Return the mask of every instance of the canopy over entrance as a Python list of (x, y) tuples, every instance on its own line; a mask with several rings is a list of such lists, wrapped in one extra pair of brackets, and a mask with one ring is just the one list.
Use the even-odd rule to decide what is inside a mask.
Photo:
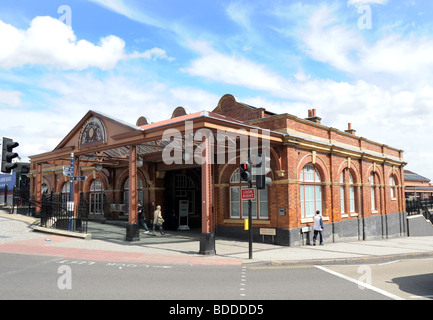
[[(157, 184), (166, 171), (196, 168), (201, 168), (201, 222), (202, 236), (200, 252), (206, 254), (215, 253), (214, 236), (215, 218), (213, 214), (213, 186), (212, 165), (217, 164), (234, 163), (239, 158), (245, 157), (247, 149), (254, 145), (257, 149), (262, 147), (258, 143), (272, 143), (283, 144), (284, 134), (267, 130), (215, 113), (205, 111), (188, 114), (180, 107), (175, 110), (171, 119), (149, 124), (146, 118), (141, 117), (134, 126), (96, 111), (89, 111), (52, 152), (31, 156), (32, 170), (34, 175), (33, 188), (37, 202), (42, 199), (43, 170), (47, 168), (57, 168), (69, 165), (72, 157), (74, 162), (73, 177), (82, 176), (85, 169), (91, 168), (94, 178), (103, 167), (113, 175), (120, 175), (113, 169), (124, 167), (129, 180), (128, 205), (128, 226), (126, 232), (126, 239), (132, 241), (139, 239), (139, 231), (137, 222), (137, 182), (139, 169), (145, 177), (149, 194), (148, 202), (154, 204), (163, 202), (164, 193), (160, 192), (163, 186)], [(86, 186), (87, 181), (75, 181), (71, 183), (74, 204), (76, 209), (80, 200), (80, 193)], [(115, 184), (114, 180), (106, 184)]]

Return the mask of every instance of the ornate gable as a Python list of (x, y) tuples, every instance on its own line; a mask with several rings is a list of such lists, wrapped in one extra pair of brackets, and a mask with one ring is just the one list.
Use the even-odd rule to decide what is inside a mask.
[(108, 145), (113, 142), (113, 138), (124, 135), (128, 135), (141, 132), (140, 128), (115, 119), (98, 112), (93, 111), (89, 111), (80, 121), (59, 144), (54, 150), (58, 150), (67, 147), (74, 147), (76, 150), (92, 148), (105, 145)]
[(107, 142), (107, 134), (105, 126), (103, 121), (99, 117), (95, 116), (85, 122), (79, 134), (78, 147), (80, 149), (83, 147), (92, 147), (108, 143)]
[(220, 100), (217, 107), (215, 108), (213, 112), (241, 121), (247, 122), (251, 120), (261, 119), (267, 116), (265, 113), (265, 109), (261, 108), (257, 108), (241, 103), (237, 102), (236, 98), (232, 95), (226, 93)]

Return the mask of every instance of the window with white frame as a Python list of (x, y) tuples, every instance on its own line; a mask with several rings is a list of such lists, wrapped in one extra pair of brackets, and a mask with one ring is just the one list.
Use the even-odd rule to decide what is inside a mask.
[[(238, 167), (233, 173), (230, 179), (230, 218), (235, 219), (243, 219), (248, 218), (248, 200), (241, 200), (241, 190), (249, 187), (247, 182), (240, 181), (240, 171)], [(269, 219), (268, 208), (268, 186), (266, 189), (260, 190), (255, 190), (256, 198), (255, 200), (252, 200), (252, 215), (253, 219)], [(253, 175), (253, 183), (255, 182), (255, 178)], [(253, 184), (252, 188), (256, 189), (254, 184)]]
[(396, 185), (395, 179), (393, 175), (391, 175), (389, 179), (390, 193), (391, 199), (395, 199), (396, 197), (396, 193), (395, 189)]
[(353, 185), (350, 185), (349, 188), (349, 209), (351, 213), (354, 213), (355, 211), (355, 190)]
[(345, 196), (344, 179), (344, 171), (343, 171), (340, 176), (340, 208), (341, 214), (344, 214), (345, 212)]
[(356, 209), (355, 206), (355, 190), (353, 177), (350, 171), (346, 167), (342, 172), (340, 176), (340, 206), (342, 214), (347, 212), (354, 213)]
[(319, 173), (317, 169), (311, 164), (307, 164), (302, 170), (300, 176), (301, 185), (300, 186), (301, 215), (301, 217), (305, 218), (309, 217), (313, 217), (316, 211), (318, 210), (322, 211), (322, 189), (321, 178)]
[(104, 214), (104, 189), (102, 181), (98, 179), (95, 179), (92, 183), (90, 188), (89, 201), (89, 213), (94, 214)]
[(371, 185), (370, 190), (371, 210), (372, 212), (377, 210), (376, 207), (376, 191), (375, 180), (375, 176), (374, 172), (372, 172), (369, 179), (370, 185)]
[(67, 206), (66, 205), (70, 198), (70, 184), (71, 183), (67, 182), (63, 184), (62, 189), (61, 201), (63, 206)]

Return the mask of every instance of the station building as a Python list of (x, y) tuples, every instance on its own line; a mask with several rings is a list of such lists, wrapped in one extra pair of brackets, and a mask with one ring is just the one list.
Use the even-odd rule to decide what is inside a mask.
[(89, 111), (53, 151), (31, 157), (31, 191), (38, 201), (44, 192), (67, 195), (70, 191), (69, 177), (63, 175), (63, 167), (70, 165), (71, 153), (74, 161), (74, 176), (86, 177), (85, 181), (73, 181), (73, 198), (76, 210), (84, 200), (91, 216), (109, 219), (127, 219), (126, 239), (132, 241), (140, 237), (137, 222), (137, 202), (142, 201), (146, 214), (150, 218), (157, 205), (161, 205), (166, 229), (176, 229), (187, 224), (189, 228), (201, 228), (200, 253), (211, 254), (216, 250), (212, 245), (215, 235), (246, 239), (248, 232), (244, 230), (244, 220), (248, 215), (248, 202), (241, 199), (242, 189), (248, 186), (239, 177), (239, 165), (246, 152), (243, 141), (256, 142), (257, 149), (269, 150), (271, 172), (267, 173), (273, 182), (263, 190), (258, 190), (252, 203), (254, 240), (290, 246), (305, 245), (312, 236), (310, 230), (316, 210), (321, 211), (325, 225), (324, 237), (327, 242), (347, 241), (394, 237), (406, 235), (403, 151), (356, 135), (350, 124), (347, 130), (343, 131), (323, 125), (315, 109), (308, 110), (306, 119), (286, 113), (278, 114), (239, 102), (234, 96), (227, 94), (222, 97), (213, 111), (205, 111), (189, 114), (181, 106), (175, 109), (170, 119), (151, 124), (145, 117), (140, 117), (134, 126), (96, 111)]
[(404, 170), (405, 186), (405, 195), (406, 199), (417, 200), (433, 200), (433, 186), (430, 181), (431, 180), (423, 176), (408, 170)]

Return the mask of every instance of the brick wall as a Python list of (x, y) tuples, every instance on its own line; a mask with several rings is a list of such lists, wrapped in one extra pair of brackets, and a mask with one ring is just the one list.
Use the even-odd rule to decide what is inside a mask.
[[(284, 175), (280, 177), (274, 174), (274, 182), (269, 189), (269, 227), (281, 229), (295, 229), (311, 224), (311, 220), (301, 218), (300, 190), (299, 173), (306, 164), (313, 164), (319, 171), (322, 181), (322, 211), (326, 223), (335, 223), (395, 213), (404, 211), (403, 174), (403, 166), (398, 166), (377, 162), (354, 156), (345, 156), (332, 151), (322, 152), (313, 148), (307, 148), (288, 144), (284, 146), (278, 145), (271, 145), (274, 150), (272, 164), (275, 172), (275, 164), (279, 164), (279, 169), (284, 170)], [(271, 130), (297, 134), (324, 142), (330, 142), (337, 143), (344, 151), (344, 146), (368, 152), (378, 157), (394, 157), (402, 161), (403, 151), (361, 138), (351, 133), (345, 132), (287, 114), (283, 115), (271, 115), (263, 116), (266, 112), (262, 109), (254, 109), (238, 103), (233, 96), (227, 95), (222, 98), (215, 112)], [(350, 172), (354, 180), (353, 187), (355, 191), (355, 211), (341, 215), (340, 192), (340, 176), (343, 171)], [(230, 195), (227, 188), (221, 187), (217, 188), (217, 204), (218, 224), (227, 225), (237, 225), (228, 223)], [(221, 184), (228, 184), (230, 175), (236, 167), (218, 167)], [(376, 200), (376, 211), (371, 211), (371, 188), (369, 180), (371, 172), (375, 172), (376, 182), (374, 187)], [(389, 183), (390, 174), (394, 176), (396, 183), (394, 190), (395, 197), (391, 198), (391, 187)], [(285, 209), (285, 216), (279, 215), (279, 208)], [(261, 112), (263, 118), (257, 119)], [(349, 191), (345, 191), (347, 200)]]

